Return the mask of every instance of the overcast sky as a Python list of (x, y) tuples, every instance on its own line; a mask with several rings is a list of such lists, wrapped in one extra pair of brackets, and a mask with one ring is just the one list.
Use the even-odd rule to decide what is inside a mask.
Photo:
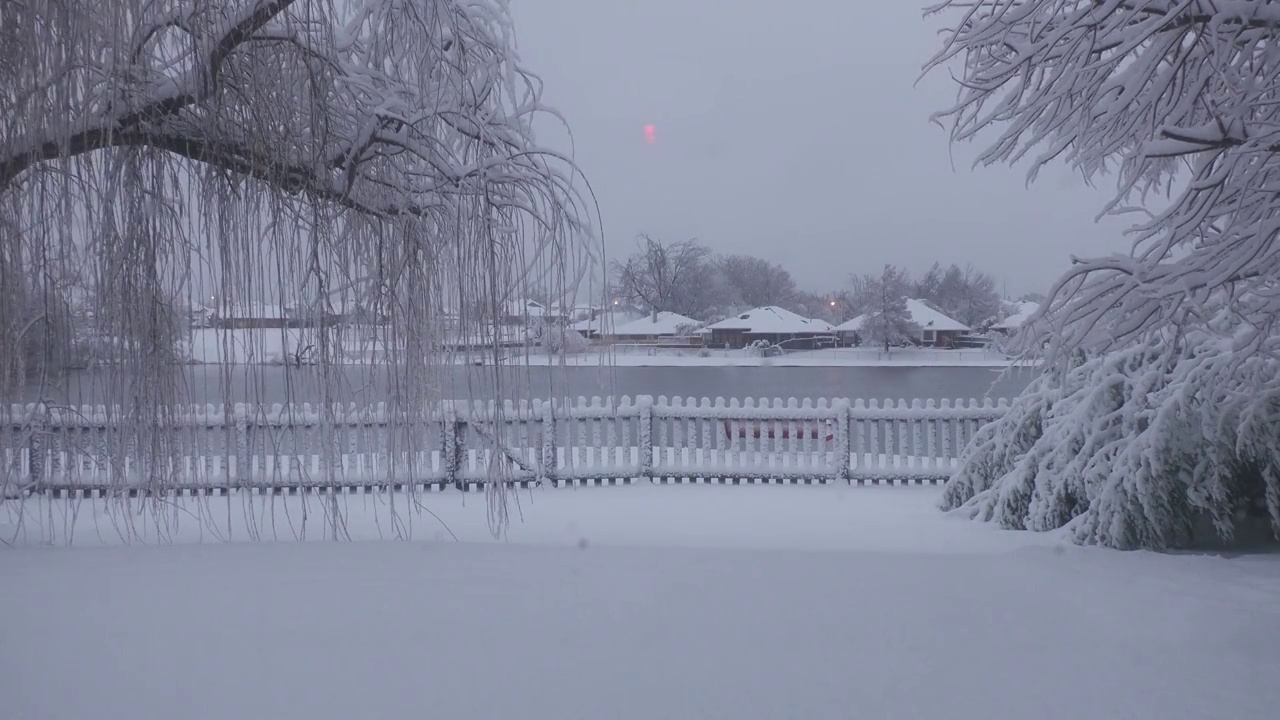
[[(1092, 189), (1060, 166), (1027, 188), (1024, 167), (971, 168), (974, 146), (949, 147), (947, 131), (929, 123), (929, 114), (954, 100), (955, 85), (940, 72), (915, 85), (921, 66), (939, 45), (937, 18), (922, 19), (920, 0), (778, 2), (762, 0), (512, 0), (521, 57), (547, 83), (544, 100), (568, 116), (576, 160), (592, 184), (601, 207), (607, 252), (615, 254), (632, 249), (637, 232), (649, 232), (671, 241), (695, 236), (717, 251), (756, 254), (784, 264), (807, 290), (823, 291), (843, 286), (848, 276), (894, 263), (918, 272), (935, 261), (970, 263), (992, 272), (1014, 294), (1045, 289), (1065, 267), (1070, 254), (1093, 255), (1125, 249), (1121, 220), (1093, 221), (1114, 182)], [(538, 126), (542, 142), (567, 150), (568, 136), (548, 122)], [(647, 143), (643, 128), (653, 123), (656, 143)]]

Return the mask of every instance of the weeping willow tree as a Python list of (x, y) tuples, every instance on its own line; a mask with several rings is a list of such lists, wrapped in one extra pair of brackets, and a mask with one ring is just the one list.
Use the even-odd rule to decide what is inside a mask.
[[(355, 305), (380, 318), (372, 361), (386, 373), (390, 410), (413, 416), (437, 400), (430, 375), (449, 346), (441, 318), (453, 318), (449, 337), (478, 338), (497, 353), (504, 306), (530, 282), (565, 293), (576, 271), (592, 262), (590, 214), (571, 161), (534, 143), (531, 124), (538, 115), (558, 116), (541, 105), (541, 82), (518, 63), (506, 0), (0, 0), (0, 349), (0, 403), (53, 402), (60, 372), (85, 363), (83, 336), (94, 337), (92, 359), (109, 376), (97, 400), (112, 408), (116, 455), (160, 459), (170, 452), (165, 425), (183, 390), (175, 365), (186, 351), (176, 318), (191, 306), (290, 305), (293, 313), (323, 319)], [(343, 349), (333, 333), (317, 331), (309, 342), (327, 408)], [(227, 369), (246, 357), (227, 337), (216, 352)], [(148, 484), (165, 483), (165, 462), (143, 463)]]
[(1113, 172), (1120, 185), (1107, 211), (1140, 210), (1146, 218), (1133, 227), (1130, 249), (1109, 257), (1075, 261), (1020, 337), (1023, 353), (1045, 360), (1045, 373), (1026, 390), (1009, 416), (985, 429), (964, 451), (960, 471), (948, 484), (943, 505), (1012, 528), (1044, 530), (1066, 527), (1078, 541), (1122, 548), (1182, 547), (1210, 540), (1244, 541), (1249, 527), (1280, 536), (1280, 197), (1275, 191), (1280, 177), (1280, 8), (1263, 0), (954, 0), (932, 9), (952, 20), (943, 48), (927, 67), (955, 69), (961, 88), (958, 103), (940, 114), (957, 141), (993, 136), (979, 163), (1030, 161), (1031, 173), (1061, 158), (1089, 179)]

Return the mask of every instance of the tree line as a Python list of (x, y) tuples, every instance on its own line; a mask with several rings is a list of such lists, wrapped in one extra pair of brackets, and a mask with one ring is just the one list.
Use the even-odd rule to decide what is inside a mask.
[(611, 290), (618, 301), (641, 310), (674, 312), (702, 321), (713, 321), (759, 306), (778, 306), (807, 317), (822, 319), (836, 324), (864, 314), (886, 328), (888, 338), (909, 334), (910, 329), (901, 322), (906, 313), (906, 298), (920, 299), (941, 312), (977, 330), (988, 326), (1009, 312), (992, 275), (970, 266), (933, 264), (924, 274), (913, 278), (908, 271), (890, 264), (877, 273), (851, 275), (846, 286), (823, 293), (801, 289), (784, 266), (746, 254), (717, 254), (695, 238), (670, 243), (642, 233), (633, 252), (610, 266)]

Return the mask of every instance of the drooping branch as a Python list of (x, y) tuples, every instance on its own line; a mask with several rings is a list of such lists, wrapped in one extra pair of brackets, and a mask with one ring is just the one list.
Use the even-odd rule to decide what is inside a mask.
[(1063, 159), (1088, 179), (1114, 172), (1119, 187), (1107, 211), (1140, 208), (1148, 218), (1132, 226), (1129, 252), (1074, 261), (1021, 332), (1021, 349), (1048, 362), (1009, 417), (985, 429), (967, 448), (942, 504), (1009, 527), (1039, 530), (1067, 527), (1077, 540), (1123, 548), (1183, 546), (1205, 540), (1206, 524), (1227, 541), (1256, 522), (1280, 538), (1280, 449), (1274, 429), (1280, 418), (1280, 197), (1280, 6), (1265, 0), (955, 0), (934, 8), (956, 13), (945, 46), (927, 67), (960, 64), (959, 99), (940, 114), (955, 140), (972, 140), (991, 132), (995, 138), (977, 157), (980, 163), (1013, 162), (1031, 155), (1030, 179), (1047, 163)]
[[(563, 298), (568, 267), (583, 267), (595, 260), (588, 188), (567, 155), (538, 146), (532, 131), (535, 116), (550, 112), (541, 102), (541, 83), (517, 61), (506, 0), (25, 0), (0, 4), (0, 313), (0, 348), (24, 343), (16, 371), (0, 367), (0, 404), (51, 397), (53, 375), (84, 363), (102, 363), (109, 380), (98, 399), (121, 411), (122, 439), (111, 455), (149, 458), (147, 482), (164, 482), (169, 449), (161, 420), (184, 390), (178, 364), (196, 345), (184, 324), (183, 310), (216, 314), (260, 306), (304, 313), (279, 332), (280, 359), (300, 360), (302, 347), (316, 348), (314, 400), (329, 408), (344, 389), (337, 366), (354, 358), (386, 368), (385, 400), (408, 413), (426, 413), (440, 391), (428, 378), (457, 345), (501, 343), (494, 304), (534, 280)], [(203, 359), (223, 366), (268, 360), (257, 332), (220, 333)], [(213, 401), (242, 402), (228, 371), (212, 369)], [(360, 334), (329, 326), (330, 316), (359, 318)], [(58, 319), (24, 333), (30, 317)]]
[[(150, 99), (137, 108), (122, 108), (106, 117), (89, 117), (65, 137), (47, 137), (56, 133), (46, 130), (38, 135), (48, 139), (30, 138), (0, 145), (0, 153), (9, 148), (8, 158), (0, 154), (0, 191), (34, 163), (55, 158), (68, 158), (110, 146), (114, 135), (127, 132), (142, 124), (155, 124), (213, 96), (217, 89), (224, 61), (265, 25), (285, 11), (296, 0), (257, 0), (213, 34), (209, 51), (201, 53), (194, 69), (181, 78), (167, 81), (164, 85), (139, 94)], [(144, 31), (142, 45), (161, 28), (157, 26)]]

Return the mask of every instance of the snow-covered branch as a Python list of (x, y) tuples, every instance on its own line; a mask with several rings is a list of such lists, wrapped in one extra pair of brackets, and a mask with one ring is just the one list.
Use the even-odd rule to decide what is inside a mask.
[[(396, 376), (391, 402), (417, 408), (437, 390), (425, 378), (447, 346), (439, 331), (446, 319), (457, 337), (490, 339), (497, 353), (499, 312), (475, 309), (507, 295), (531, 276), (564, 286), (568, 268), (594, 263), (593, 204), (583, 197), (586, 188), (569, 157), (537, 145), (532, 130), (536, 116), (560, 117), (541, 102), (541, 83), (518, 59), (506, 0), (0, 0), (0, 349), (24, 342), (23, 362), (0, 365), (0, 402), (45, 395), (69, 354), (50, 346), (69, 303), (54, 280), (70, 273), (86, 278), (77, 305), (92, 307), (92, 332), (109, 350), (111, 400), (131, 414), (119, 423), (136, 455), (159, 455), (164, 436), (152, 431), (180, 385), (171, 350), (175, 291), (194, 315), (267, 301), (283, 323), (283, 312), (357, 315), (368, 320)], [(335, 350), (321, 327), (315, 345), (323, 376)], [(25, 331), (29, 318), (50, 318)]]
[[(1200, 426), (1177, 440), (1206, 450), (1216, 471), (1240, 480), (1241, 462), (1265, 469), (1250, 497), (1274, 499), (1280, 488), (1275, 445), (1255, 444), (1256, 454), (1225, 455), (1217, 449), (1233, 437), (1251, 437), (1258, 416), (1231, 410), (1246, 403), (1274, 424), (1276, 406), (1254, 402), (1280, 394), (1280, 342), (1275, 321), (1280, 313), (1280, 69), (1280, 5), (1263, 0), (948, 0), (930, 10), (953, 18), (943, 47), (926, 68), (952, 68), (959, 76), (959, 98), (936, 118), (949, 124), (954, 140), (990, 139), (978, 163), (1030, 161), (1032, 179), (1046, 163), (1064, 159), (1089, 180), (1113, 172), (1119, 187), (1107, 210), (1163, 203), (1131, 230), (1133, 241), (1127, 253), (1076, 261), (1051, 290), (1039, 313), (1023, 328), (1021, 349), (1029, 354), (1048, 349), (1049, 379), (1028, 392), (1028, 402), (1040, 409), (992, 429), (991, 444), (975, 448), (955, 487), (982, 495), (985, 513), (1017, 527), (1044, 502), (1037, 528), (1074, 521), (1091, 525), (1080, 537), (1121, 546), (1182, 544), (1193, 511), (1227, 512), (1222, 502), (1197, 505), (1192, 490), (1163, 475), (1175, 471), (1142, 463), (1179, 463), (1172, 417), (1200, 416)], [(1116, 493), (1154, 472), (1185, 509), (1153, 520), (1152, 498), (1107, 506), (1117, 496), (1079, 491), (1118, 482)], [(1091, 382), (1117, 388), (1105, 401), (1132, 420), (1111, 440), (1088, 451), (1074, 449), (1068, 435), (1080, 431), (1084, 442), (1099, 442), (1107, 434), (1079, 372)], [(1097, 465), (1080, 468), (1061, 453), (1080, 451)], [(1044, 441), (1032, 445), (1026, 428), (1042, 425)], [(1168, 391), (1147, 387), (1148, 374), (1167, 384)], [(1149, 526), (1135, 535), (1119, 528), (1121, 523)], [(1083, 372), (1069, 369), (1080, 356), (1088, 358)], [(1119, 475), (1098, 481), (1104, 468)], [(981, 469), (994, 462), (999, 472)]]
[[(572, 172), (563, 157), (531, 147), (528, 138), (529, 115), (542, 109), (536, 99), (515, 94), (522, 72), (500, 44), (501, 6), (453, 8), (450, 1), (424, 0), (408, 4), (373, 2), (358, 4), (352, 20), (335, 33), (339, 12), (321, 0), (255, 0), (231, 7), (195, 8), (184, 2), (134, 33), (121, 56), (103, 55), (94, 74), (65, 74), (53, 79), (31, 77), (44, 91), (16, 93), (29, 101), (0, 109), (29, 120), (24, 131), (0, 137), (0, 188), (9, 186), (36, 164), (111, 148), (150, 146), (238, 172), (356, 210), (384, 216), (418, 213), (437, 204), (432, 198), (445, 194), (501, 196), (504, 204), (531, 212), (544, 201), (500, 188), (507, 183), (536, 182), (552, 203), (573, 203)], [(100, 112), (87, 108), (55, 113), (38, 101), (53, 95), (94, 97), (105, 84), (112, 87)], [(180, 40), (193, 47), (184, 63), (167, 63), (165, 29), (182, 28)], [(428, 34), (400, 49), (383, 43), (397, 21)], [(415, 46), (425, 52), (414, 60), (407, 53)], [(269, 113), (268, 127), (252, 125)]]

